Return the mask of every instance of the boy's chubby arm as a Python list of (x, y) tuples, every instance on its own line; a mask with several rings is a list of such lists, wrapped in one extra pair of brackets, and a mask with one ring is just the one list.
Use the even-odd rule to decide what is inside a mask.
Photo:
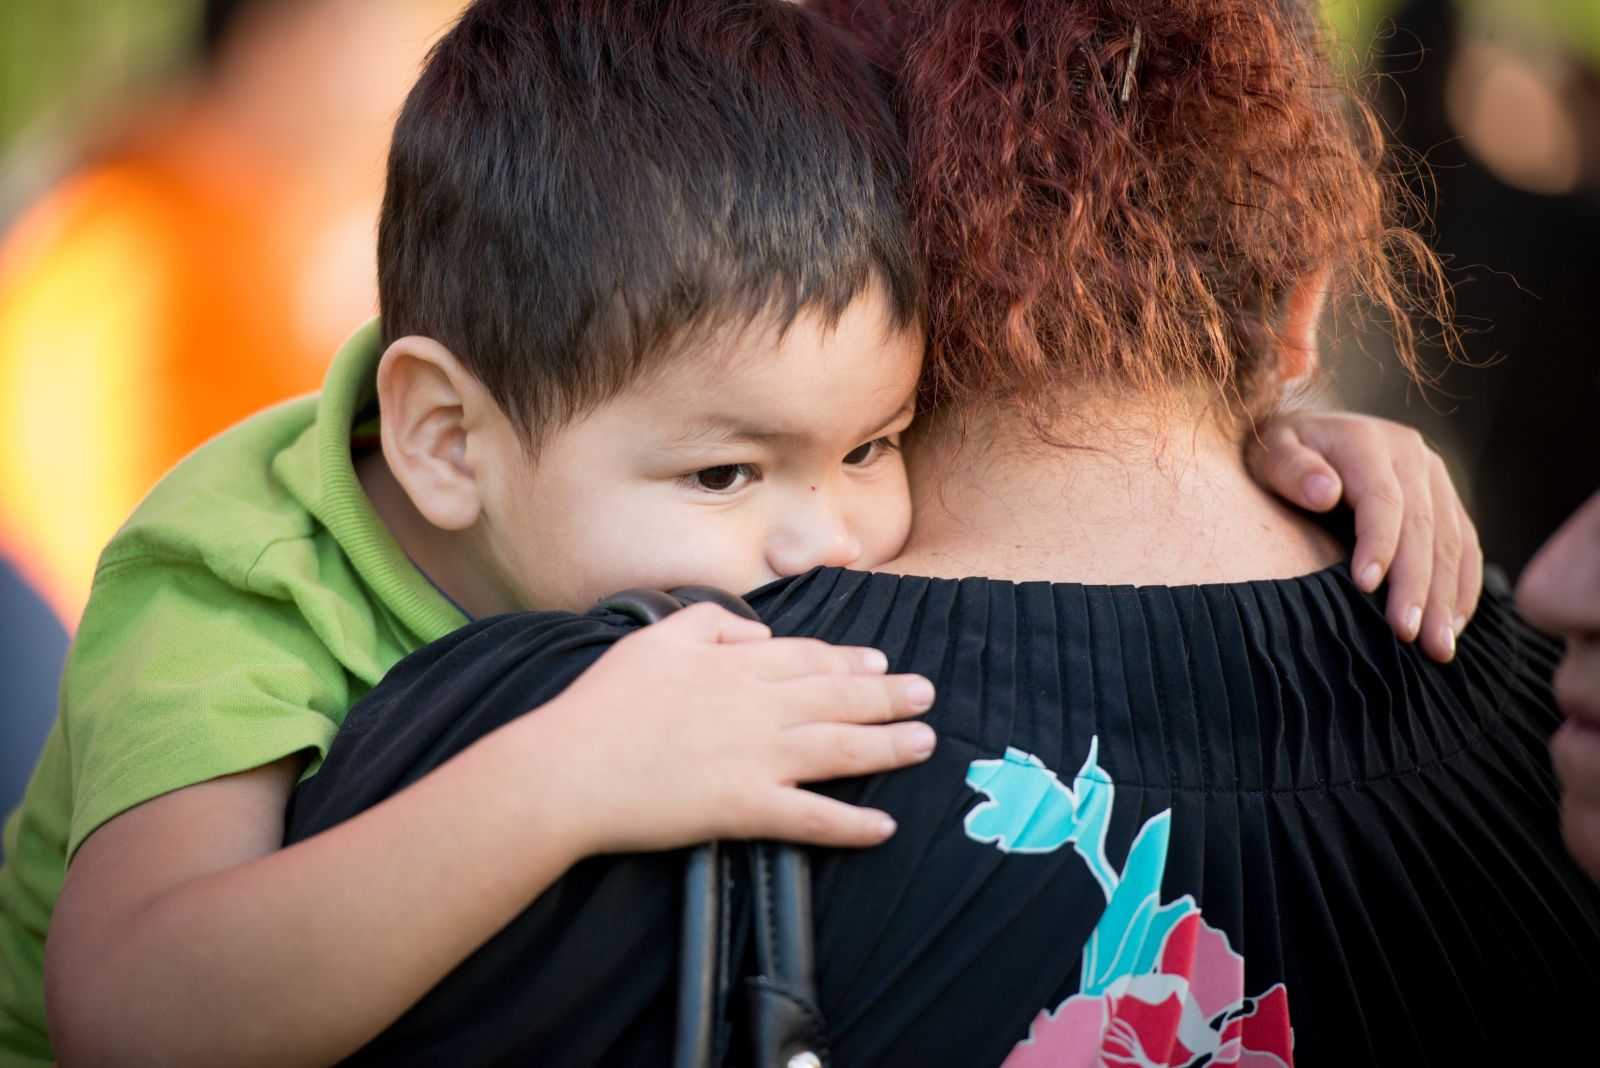
[(303, 764), (298, 757), (168, 793), (109, 821), (86, 840), (72, 862), (52, 921), (45, 968), (52, 1039), (62, 1063), (284, 1065), (333, 1063), (370, 1040), (579, 859), (602, 852), (669, 848), (713, 837), (774, 837), (841, 846), (875, 845), (894, 831), (889, 817), (796, 788), (796, 784), (895, 768), (924, 760), (934, 745), (927, 725), (901, 722), (931, 705), (932, 686), (915, 676), (886, 676), (883, 654), (800, 639), (769, 640), (766, 628), (702, 604), (620, 641), (555, 700), (485, 736), (397, 795), (322, 834), (282, 849), (285, 805)]

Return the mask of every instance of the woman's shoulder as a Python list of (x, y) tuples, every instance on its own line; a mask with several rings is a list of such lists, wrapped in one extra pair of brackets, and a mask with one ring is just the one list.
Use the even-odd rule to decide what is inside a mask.
[[(1368, 594), (1357, 586), (1345, 561), (1290, 578), (1180, 585), (1106, 585), (1048, 581), (1014, 581), (975, 576), (957, 579), (822, 567), (748, 593), (749, 602), (777, 632), (853, 642), (875, 627), (905, 634), (938, 631), (955, 636), (983, 631), (996, 640), (1026, 643), (1091, 641), (1100, 652), (1148, 638), (1153, 630), (1182, 641), (1152, 651), (1161, 658), (1192, 655), (1194, 643), (1219, 638), (1239, 654), (1261, 658), (1302, 658), (1352, 652), (1367, 655), (1403, 655), (1416, 647), (1398, 640), (1384, 617), (1384, 589)], [(1530, 627), (1517, 612), (1508, 592), (1486, 589), (1474, 618), (1463, 634), (1460, 661), (1494, 660), (1504, 666), (1547, 678), (1559, 656), (1559, 644)]]
[(750, 601), (777, 632), (883, 648), (896, 670), (923, 672), (940, 688), (933, 723), (987, 750), (1086, 745), (1092, 736), (1133, 765), (1163, 768), (1173, 787), (1252, 783), (1262, 789), (1397, 775), (1474, 747), (1487, 734), (1520, 736), (1519, 748), (1538, 749), (1559, 720), (1549, 689), (1558, 650), (1524, 623), (1505, 596), (1487, 593), (1451, 664), (1435, 665), (1414, 645), (1397, 640), (1383, 614), (1382, 594), (1363, 593), (1342, 563), (1295, 578), (1183, 586), (1103, 586), (1068, 583), (933, 578), (823, 569), (754, 592)]

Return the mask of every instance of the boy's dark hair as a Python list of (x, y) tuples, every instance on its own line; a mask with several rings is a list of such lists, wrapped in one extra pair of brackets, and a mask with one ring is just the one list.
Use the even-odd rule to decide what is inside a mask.
[(414, 333), (442, 342), (479, 378), (531, 443), (549, 428), (608, 398), (695, 331), (773, 319), (783, 328), (806, 309), (834, 319), (868, 286), (881, 281), (898, 327), (920, 321), (922, 290), (905, 218), (903, 153), (887, 107), (854, 51), (822, 21), (785, 0), (476, 0), (433, 52), (394, 129), (379, 239), (380, 299), (385, 343)]

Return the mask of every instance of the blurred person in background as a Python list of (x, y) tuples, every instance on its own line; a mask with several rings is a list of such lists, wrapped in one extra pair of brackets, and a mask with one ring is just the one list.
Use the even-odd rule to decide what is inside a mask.
[[(199, 8), (196, 59), (179, 83), (120, 107), (75, 170), (18, 215), (0, 242), (0, 635), (0, 676), (9, 680), (0, 714), (0, 812), (16, 803), (54, 714), (56, 679), (102, 546), (149, 488), (190, 449), (259, 408), (319, 388), (330, 353), (375, 310), (374, 237), (389, 127), (427, 47), (461, 6), (456, 0), (210, 0)], [(8, 178), (27, 167), (18, 154), (7, 160)], [(5, 46), (12, 55), (29, 42), (13, 39)]]
[(1373, 62), (1384, 76), (1380, 104), (1395, 139), (1428, 164), (1420, 192), (1428, 205), (1434, 245), (1451, 268), (1464, 362), (1438, 369), (1438, 385), (1421, 390), (1382, 369), (1386, 359), (1382, 337), (1361, 338), (1375, 359), (1336, 358), (1341, 405), (1403, 421), (1422, 430), (1448, 460), (1478, 525), (1487, 559), (1515, 577), (1545, 538), (1600, 484), (1600, 361), (1590, 321), (1600, 234), (1600, 3), (1590, 0), (1336, 0), (1335, 6), (1377, 35), (1371, 46), (1352, 33), (1358, 63)]
[(1532, 623), (1566, 640), (1565, 656), (1553, 682), (1556, 699), (1568, 719), (1552, 739), (1553, 762), (1563, 788), (1563, 834), (1574, 857), (1596, 882), (1600, 882), (1600, 492), (1596, 492), (1540, 550), (1523, 574), (1517, 590), (1518, 606)]
[(0, 550), (72, 628), (86, 596), (96, 556), (123, 517), (166, 470), (201, 441), (261, 407), (319, 387), (329, 353), (375, 309), (373, 243), (388, 128), (426, 47), (460, 5), (452, 0), (212, 0), (204, 5), (200, 62), (187, 81), (142, 107), (92, 159), (20, 215), (0, 246)]

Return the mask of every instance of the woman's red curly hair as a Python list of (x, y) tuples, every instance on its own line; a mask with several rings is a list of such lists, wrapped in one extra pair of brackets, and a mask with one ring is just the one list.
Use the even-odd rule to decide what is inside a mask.
[(933, 404), (1010, 403), (1037, 415), (1052, 389), (1069, 382), (1130, 388), (1156, 395), (1180, 383), (1206, 382), (1252, 417), (1274, 404), (1272, 344), (1286, 297), (1296, 284), (1325, 276), (1330, 297), (1360, 299), (1392, 327), (1401, 363), (1417, 372), (1415, 312), (1445, 323), (1447, 289), (1438, 260), (1421, 237), (1398, 222), (1404, 187), (1381, 171), (1383, 133), (1368, 105), (1343, 91), (1326, 54), (1316, 15), (1300, 0), (810, 0), (856, 39), (888, 77), (912, 161), (913, 213), (928, 275), (930, 300), (928, 395)]

